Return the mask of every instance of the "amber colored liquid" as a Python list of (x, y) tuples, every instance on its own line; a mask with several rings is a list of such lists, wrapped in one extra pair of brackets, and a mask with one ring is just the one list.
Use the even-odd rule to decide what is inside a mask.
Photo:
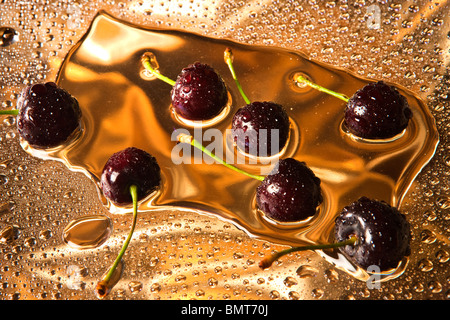
[[(141, 28), (123, 23), (103, 14), (98, 14), (87, 34), (65, 59), (58, 76), (58, 83), (78, 99), (83, 113), (83, 129), (78, 138), (68, 145), (44, 154), (26, 147), (34, 155), (61, 160), (72, 170), (81, 170), (97, 184), (104, 164), (113, 153), (130, 146), (144, 149), (156, 157), (162, 171), (163, 181), (159, 191), (141, 203), (139, 209), (142, 214), (158, 214), (158, 209), (189, 210), (211, 215), (230, 221), (255, 237), (278, 243), (297, 245), (304, 243), (321, 243), (333, 240), (334, 219), (343, 207), (363, 196), (383, 200), (395, 206), (400, 206), (402, 199), (416, 176), (433, 155), (438, 141), (434, 120), (421, 100), (404, 88), (398, 88), (406, 97), (415, 115), (403, 135), (389, 141), (361, 141), (346, 134), (341, 125), (345, 103), (336, 98), (295, 83), (294, 76), (300, 73), (327, 88), (350, 96), (368, 82), (345, 71), (311, 61), (298, 53), (275, 48), (247, 46), (223, 40), (206, 38), (184, 32)], [(171, 110), (170, 85), (158, 79), (147, 79), (141, 64), (142, 55), (151, 51), (159, 62), (159, 72), (174, 80), (182, 68), (196, 61), (208, 63), (223, 77), (229, 88), (230, 104), (225, 115), (203, 127), (203, 133), (210, 127), (225, 133), (231, 126), (231, 119), (235, 111), (245, 104), (238, 91), (223, 58), (224, 51), (228, 46), (232, 49), (234, 56), (234, 67), (246, 94), (253, 101), (274, 101), (284, 106), (292, 121), (290, 141), (279, 157), (292, 157), (305, 162), (321, 180), (324, 200), (312, 219), (298, 223), (282, 224), (267, 220), (255, 207), (255, 191), (260, 182), (218, 164), (194, 163), (194, 157), (200, 156), (193, 152), (191, 164), (174, 164), (170, 153), (176, 144), (172, 136), (174, 129), (184, 128), (193, 133), (193, 127), (178, 120)], [(256, 174), (269, 171), (270, 165), (246, 163), (237, 166)], [(116, 208), (99, 194), (111, 212), (129, 212), (131, 208)], [(223, 149), (233, 153), (237, 152), (229, 142), (223, 134)]]

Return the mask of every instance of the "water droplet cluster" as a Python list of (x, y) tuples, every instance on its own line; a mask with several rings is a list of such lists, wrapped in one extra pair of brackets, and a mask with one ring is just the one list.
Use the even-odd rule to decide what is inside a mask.
[[(402, 209), (414, 227), (410, 266), (400, 278), (384, 283), (376, 290), (342, 272), (313, 253), (306, 252), (278, 262), (274, 268), (261, 272), (256, 265), (262, 257), (282, 246), (252, 239), (233, 226), (216, 219), (183, 212), (163, 212), (157, 216), (141, 216), (133, 244), (126, 253), (126, 268), (110, 299), (365, 299), (449, 299), (450, 175), (449, 117), (450, 67), (448, 2), (418, 1), (411, 5), (378, 0), (374, 6), (368, 1), (212, 1), (117, 1), (97, 2), (81, 0), (73, 3), (65, 1), (0, 1), (0, 109), (14, 108), (20, 89), (25, 85), (53, 79), (67, 53), (81, 38), (98, 11), (102, 9), (117, 17), (139, 25), (180, 29), (218, 38), (227, 38), (253, 45), (275, 46), (299, 50), (309, 57), (334, 66), (345, 68), (362, 76), (399, 83), (414, 91), (424, 99), (435, 117), (442, 138), (435, 157), (417, 178), (406, 198)], [(68, 223), (83, 215), (108, 214), (98, 199), (95, 189), (86, 177), (68, 170), (57, 162), (38, 160), (27, 155), (18, 144), (14, 117), (3, 117), (0, 125), (0, 300), (29, 299), (93, 299), (95, 284), (113, 260), (129, 229), (130, 218), (119, 215), (110, 216), (114, 228), (108, 241), (99, 247), (79, 250), (66, 245), (61, 237)]]

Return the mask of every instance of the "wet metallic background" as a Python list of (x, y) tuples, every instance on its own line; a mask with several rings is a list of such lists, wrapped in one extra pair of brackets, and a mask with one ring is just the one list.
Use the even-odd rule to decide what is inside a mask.
[[(311, 252), (295, 255), (268, 270), (262, 271), (256, 266), (261, 258), (282, 246), (252, 239), (232, 225), (212, 217), (184, 212), (167, 212), (153, 216), (141, 216), (133, 242), (125, 256), (126, 265), (123, 276), (107, 299), (446, 299), (450, 298), (449, 249), (450, 192), (449, 187), (450, 163), (448, 138), (449, 122), (450, 19), (448, 15), (450, 4), (445, 1), (334, 1), (207, 1), (144, 1), (117, 2), (9, 1), (3, 0), (0, 4), (0, 26), (5, 34), (0, 47), (1, 108), (13, 108), (21, 88), (26, 84), (55, 79), (63, 58), (81, 38), (100, 9), (114, 16), (137, 25), (181, 29), (212, 37), (225, 38), (248, 44), (274, 46), (302, 51), (310, 58), (349, 70), (361, 76), (398, 83), (417, 93), (428, 105), (436, 120), (441, 139), (435, 157), (419, 176), (406, 197), (402, 209), (413, 226), (412, 256), (408, 268), (400, 278), (381, 284), (380, 289), (369, 289), (365, 283), (354, 279)], [(129, 229), (130, 217), (113, 216), (114, 232), (109, 241), (100, 248), (81, 251), (70, 250), (61, 241), (62, 229), (73, 219), (83, 214), (107, 214), (91, 181), (81, 174), (71, 172), (55, 161), (41, 161), (26, 154), (19, 145), (13, 117), (2, 117), (0, 141), (0, 227), (2, 239), (0, 257), (0, 299), (96, 299), (93, 289), (98, 280), (112, 262)]]

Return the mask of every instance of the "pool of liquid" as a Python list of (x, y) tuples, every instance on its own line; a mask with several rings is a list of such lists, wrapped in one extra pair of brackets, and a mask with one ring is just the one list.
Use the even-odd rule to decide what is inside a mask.
[[(130, 146), (141, 148), (156, 157), (162, 171), (162, 183), (158, 192), (139, 203), (140, 214), (157, 215), (159, 210), (180, 208), (218, 217), (234, 224), (256, 238), (282, 244), (295, 245), (306, 243), (321, 243), (333, 240), (334, 219), (343, 207), (363, 196), (383, 200), (401, 209), (402, 199), (417, 175), (433, 156), (438, 142), (438, 135), (434, 120), (425, 104), (412, 92), (396, 86), (407, 99), (414, 115), (409, 126), (399, 137), (384, 141), (367, 141), (356, 139), (346, 133), (342, 126), (345, 102), (295, 82), (295, 76), (301, 74), (325, 87), (350, 96), (370, 81), (346, 71), (306, 59), (301, 53), (277, 48), (250, 46), (174, 30), (148, 29), (125, 23), (102, 12), (95, 17), (87, 33), (66, 57), (58, 74), (57, 82), (78, 99), (83, 115), (82, 131), (67, 145), (48, 151), (34, 150), (22, 141), (23, 149), (37, 157), (62, 161), (71, 170), (84, 172), (97, 186), (104, 164), (113, 153)], [(252, 101), (273, 101), (284, 106), (291, 120), (291, 134), (288, 144), (278, 156), (295, 158), (306, 163), (322, 181), (323, 201), (314, 217), (306, 221), (284, 224), (266, 219), (255, 206), (255, 191), (260, 182), (222, 166), (195, 150), (178, 164), (173, 154), (177, 144), (174, 130), (186, 130), (206, 146), (212, 143), (210, 133), (220, 132), (218, 153), (232, 155), (231, 159), (243, 159), (227, 136), (234, 112), (245, 104), (236, 87), (223, 57), (226, 48), (231, 48), (234, 55), (234, 67), (245, 92)], [(220, 74), (228, 86), (230, 101), (225, 113), (212, 121), (203, 124), (184, 122), (174, 115), (171, 108), (170, 85), (145, 73), (141, 63), (142, 55), (152, 53), (158, 63), (160, 72), (174, 80), (182, 68), (197, 61), (209, 64)], [(244, 163), (235, 163), (238, 167), (255, 174), (266, 174), (274, 164), (274, 160), (245, 158)], [(131, 212), (131, 208), (117, 208), (103, 197), (99, 189), (99, 197), (113, 214)]]

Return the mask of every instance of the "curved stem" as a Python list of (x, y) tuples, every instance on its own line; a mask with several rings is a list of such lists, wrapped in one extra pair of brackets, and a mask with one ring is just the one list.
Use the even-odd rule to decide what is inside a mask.
[(188, 143), (195, 147), (199, 149), (203, 152), (211, 157), (218, 162), (227, 167), (230, 169), (260, 181), (263, 181), (265, 177), (257, 175), (251, 174), (234, 166), (227, 163), (208, 150), (199, 142), (192, 137), (192, 136), (184, 134), (180, 134), (177, 138), (179, 142)]
[(237, 86), (240, 93), (244, 100), (247, 104), (250, 104), (251, 102), (245, 94), (240, 83), (237, 78), (232, 61), (233, 61), (233, 57), (232, 52), (230, 48), (227, 48), (224, 53), (224, 58), (225, 62), (228, 66), (234, 80)]
[(258, 264), (261, 269), (265, 269), (269, 267), (277, 260), (283, 256), (294, 252), (310, 250), (316, 250), (329, 249), (341, 247), (348, 245), (354, 245), (357, 240), (356, 236), (352, 236), (352, 237), (344, 241), (329, 244), (315, 245), (309, 245), (294, 247), (284, 250), (275, 253), (268, 257), (264, 259)]
[(131, 229), (117, 257), (113, 264), (110, 268), (108, 272), (97, 285), (97, 294), (100, 298), (104, 298), (110, 291), (113, 285), (111, 282), (112, 277), (126, 250), (128, 246), (133, 235), (137, 220), (138, 206), (138, 201), (137, 188), (134, 184), (130, 188), (130, 193), (132, 197), (133, 205), (133, 219)]
[(301, 82), (319, 91), (329, 94), (346, 102), (350, 101), (349, 100), (349, 99), (346, 95), (339, 93), (323, 87), (319, 85), (312, 82), (304, 77), (299, 75), (295, 79), (296, 81)]
[(148, 56), (144, 56), (142, 59), (142, 63), (146, 70), (147, 70), (153, 74), (154, 76), (163, 81), (167, 83), (172, 86), (174, 86), (176, 82), (173, 80), (165, 76), (160, 74), (159, 71), (155, 70), (151, 65), (150, 59)]
[(10, 110), (2, 110), (0, 111), (0, 115), (18, 115), (19, 111), (18, 109), (12, 109)]

